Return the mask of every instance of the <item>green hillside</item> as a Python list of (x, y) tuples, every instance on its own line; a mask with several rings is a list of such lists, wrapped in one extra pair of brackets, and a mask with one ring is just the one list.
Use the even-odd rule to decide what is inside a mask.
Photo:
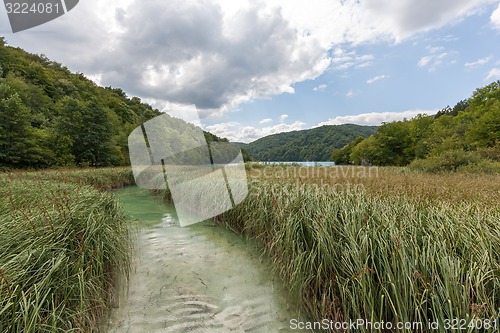
[(408, 165), (412, 168), (427, 171), (445, 171), (459, 169), (473, 171), (496, 172), (500, 171), (500, 80), (475, 90), (470, 98), (458, 102), (453, 108), (446, 107), (433, 116), (419, 115), (409, 120), (387, 123), (380, 127), (375, 134), (363, 140), (357, 140), (342, 148), (333, 152), (332, 159), (338, 164), (395, 165), (403, 166)]
[[(43, 55), (30, 54), (19, 48), (7, 46), (4, 39), (0, 36), (0, 169), (13, 168), (39, 168), (65, 166), (105, 166), (126, 165), (130, 164), (128, 152), (128, 136), (134, 128), (161, 113), (136, 97), (129, 98), (120, 88), (100, 87), (80, 73), (74, 74), (61, 64), (50, 60)], [(205, 131), (207, 141), (227, 141)]]
[(282, 133), (266, 136), (248, 144), (244, 147), (253, 160), (266, 161), (329, 161), (333, 150), (344, 146), (358, 137), (368, 137), (377, 130), (377, 126), (362, 126), (349, 124), (343, 125), (327, 125), (312, 129)]

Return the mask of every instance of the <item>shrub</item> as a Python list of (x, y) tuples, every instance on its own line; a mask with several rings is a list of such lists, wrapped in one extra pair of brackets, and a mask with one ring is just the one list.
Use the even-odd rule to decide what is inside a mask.
[(455, 171), (459, 168), (470, 164), (474, 164), (479, 162), (481, 158), (477, 152), (471, 152), (460, 150), (450, 150), (446, 151), (439, 155), (429, 157), (425, 159), (418, 159), (409, 164), (409, 168), (411, 169), (429, 172)]

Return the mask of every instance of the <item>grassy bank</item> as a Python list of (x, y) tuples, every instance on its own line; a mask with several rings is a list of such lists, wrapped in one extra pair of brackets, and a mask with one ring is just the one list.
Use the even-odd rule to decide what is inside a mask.
[[(498, 201), (500, 193), (500, 177), (492, 175), (444, 174), (434, 175), (406, 172), (402, 169), (266, 167), (250, 171), (249, 195), (243, 203), (218, 218), (219, 222), (232, 229), (254, 237), (261, 241), (279, 273), (300, 296), (310, 317), (319, 320), (327, 318), (337, 321), (362, 318), (375, 322), (419, 322), (440, 321), (440, 331), (445, 332), (446, 319), (478, 319), (497, 318), (500, 311), (500, 208)], [(413, 327), (407, 332), (418, 331), (418, 327)]]
[(97, 190), (127, 185), (132, 182), (130, 171), (126, 169), (88, 169), (56, 171), (4, 173), (0, 175), (0, 332), (90, 332), (96, 329), (99, 320), (108, 308), (115, 292), (118, 278), (127, 274), (130, 252), (130, 237), (126, 223), (126, 218), (111, 195)]

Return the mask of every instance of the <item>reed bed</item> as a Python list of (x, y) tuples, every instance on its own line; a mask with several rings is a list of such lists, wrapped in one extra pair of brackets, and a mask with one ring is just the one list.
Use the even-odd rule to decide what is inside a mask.
[(27, 172), (25, 171), (15, 171), (0, 173), (0, 178), (32, 180), (39, 181), (45, 181), (61, 183), (67, 183), (81, 185), (88, 185), (100, 190), (107, 190), (135, 184), (131, 168), (129, 167), (113, 167), (111, 168), (86, 168), (64, 169), (54, 169), (48, 170)]
[[(437, 331), (446, 332), (447, 320), (458, 319), (472, 320), (497, 319), (500, 313), (500, 233), (499, 176), (456, 174), (429, 175), (408, 172), (403, 169), (379, 169), (369, 174), (368, 169), (356, 168), (347, 173), (331, 168), (320, 174), (317, 169), (300, 170), (296, 167), (268, 167), (249, 171), (249, 195), (240, 205), (218, 217), (217, 221), (227, 227), (260, 240), (273, 260), (275, 269), (301, 299), (304, 309), (313, 320), (329, 319), (338, 322), (361, 319), (372, 322), (388, 322), (423, 323), (422, 328), (403, 328), (401, 332), (430, 331), (428, 323), (439, 322)], [(377, 330), (360, 327), (360, 331), (372, 332)], [(470, 326), (467, 331), (481, 331)]]
[(130, 183), (131, 175), (129, 169), (116, 169), (62, 170), (56, 171), (7, 173), (0, 175), (0, 332), (97, 332), (99, 323), (112, 303), (120, 279), (128, 275), (131, 241), (126, 217), (111, 194), (99, 191), (95, 188), (105, 189)]
[(432, 202), (445, 202), (454, 203), (463, 202), (489, 206), (498, 204), (498, 198), (500, 194), (500, 174), (473, 174), (457, 172), (437, 173), (426, 173), (412, 171), (406, 168), (345, 166), (341, 167), (309, 167), (287, 166), (277, 166), (273, 167), (253, 168), (248, 171), (248, 175), (251, 179), (300, 184), (305, 183), (311, 183), (317, 186), (333, 186), (337, 192), (344, 192), (357, 187), (365, 190), (369, 195), (388, 196), (406, 196), (416, 199)]

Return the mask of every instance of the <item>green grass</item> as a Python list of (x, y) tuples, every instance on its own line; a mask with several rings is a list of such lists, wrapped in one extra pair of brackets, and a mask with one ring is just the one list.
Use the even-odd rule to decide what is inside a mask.
[[(456, 180), (467, 174), (440, 177), (409, 173), (405, 174), (387, 170), (370, 179), (349, 179), (362, 186), (352, 187), (347, 191), (340, 191), (336, 183), (346, 185), (346, 179), (323, 177), (320, 183), (317, 174), (310, 172), (311, 177), (296, 178), (290, 177), (272, 178), (273, 169), (265, 177), (260, 173), (251, 175), (249, 195), (242, 204), (218, 217), (217, 221), (227, 227), (259, 239), (273, 260), (275, 269), (299, 296), (308, 315), (315, 320), (326, 318), (337, 321), (362, 318), (372, 321), (417, 322), (439, 321), (444, 332), (444, 320), (456, 318), (471, 319), (498, 318), (500, 311), (500, 207), (497, 200), (490, 197), (480, 201), (457, 200), (455, 191), (461, 192), (464, 197), (471, 196), (480, 183), (491, 180), (491, 176), (470, 178), (464, 187)], [(435, 196), (442, 184), (455, 189), (446, 191), (447, 195)], [(409, 186), (410, 179), (420, 179), (420, 186), (426, 190)], [(498, 183), (489, 190), (499, 192)], [(482, 184), (485, 189), (492, 184)]]
[[(456, 318), (473, 319), (497, 318), (500, 311), (500, 235), (499, 176), (461, 173), (426, 174), (397, 169), (366, 170), (361, 168), (346, 169), (340, 173), (338, 168), (310, 168), (303, 173), (294, 166), (249, 168), (249, 197), (242, 203), (216, 220), (229, 228), (260, 240), (278, 272), (300, 299), (311, 320), (327, 318), (338, 321), (362, 318), (372, 321), (441, 322), (440, 331), (444, 332), (444, 320)], [(133, 181), (129, 169), (88, 169), (27, 173), (11, 173), (0, 175), (0, 332), (91, 332), (105, 313), (117, 287), (116, 280), (128, 271), (130, 242), (125, 218), (110, 194), (95, 191), (129, 184)], [(161, 194), (168, 199), (168, 190)]]
[(108, 190), (134, 184), (134, 180), (131, 169), (128, 167), (115, 167), (111, 168), (91, 168), (59, 169), (31, 172), (19, 171), (0, 173), (0, 178), (33, 180), (40, 181), (45, 180), (45, 181), (61, 183), (68, 183), (80, 185), (89, 185), (99, 190)]
[(0, 175), (0, 332), (89, 332), (96, 331), (101, 320), (112, 302), (119, 280), (128, 274), (131, 242), (126, 217), (111, 194), (97, 191), (95, 187), (103, 189), (129, 184), (131, 180), (130, 170), (125, 169), (81, 170), (49, 171), (28, 173), (20, 172)]

